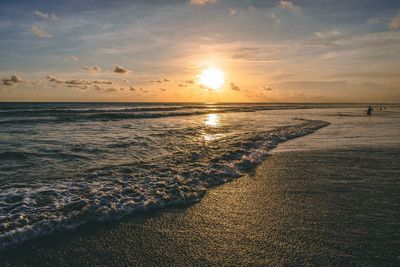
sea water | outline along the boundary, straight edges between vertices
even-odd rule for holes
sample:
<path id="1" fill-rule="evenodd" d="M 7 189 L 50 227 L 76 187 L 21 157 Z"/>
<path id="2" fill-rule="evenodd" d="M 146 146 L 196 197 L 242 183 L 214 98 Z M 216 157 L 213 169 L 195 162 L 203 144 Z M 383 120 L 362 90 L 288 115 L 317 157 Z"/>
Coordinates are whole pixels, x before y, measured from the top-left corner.
<path id="1" fill-rule="evenodd" d="M 366 105 L 278 104 L 254 104 L 108 103 L 1 103 L 0 108 L 0 250 L 20 242 L 57 231 L 73 229 L 84 223 L 117 219 L 127 215 L 177 204 L 193 203 L 200 200 L 211 186 L 227 182 L 251 171 L 267 156 L 270 150 L 285 141 L 306 135 L 303 140 L 316 149 L 328 146 L 354 146 L 371 141 L 379 145 L 399 145 L 400 110 L 398 105 L 380 105 L 374 116 L 365 116 Z M 295 146 L 284 146 L 288 149 L 298 149 L 303 147 L 297 142 Z M 321 129 L 317 135 L 310 134 Z"/>

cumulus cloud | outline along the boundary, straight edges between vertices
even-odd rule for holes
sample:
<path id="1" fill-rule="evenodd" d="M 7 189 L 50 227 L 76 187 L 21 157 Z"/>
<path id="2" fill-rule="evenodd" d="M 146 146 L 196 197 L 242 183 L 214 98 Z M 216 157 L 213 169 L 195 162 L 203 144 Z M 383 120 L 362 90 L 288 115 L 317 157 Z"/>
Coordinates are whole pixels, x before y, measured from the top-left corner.
<path id="1" fill-rule="evenodd" d="M 113 88 L 107 88 L 106 91 L 109 92 L 116 92 L 117 90 L 118 89 L 111 87 Z"/>
<path id="2" fill-rule="evenodd" d="M 17 83 L 19 83 L 23 81 L 15 75 L 11 75 L 10 77 L 6 77 L 1 80 L 3 85 L 10 86 L 12 86 L 16 84 Z"/>
<path id="3" fill-rule="evenodd" d="M 77 61 L 80 59 L 76 56 L 64 56 L 63 60 L 67 62 L 73 61 Z"/>
<path id="4" fill-rule="evenodd" d="M 129 72 L 130 71 L 120 66 L 117 66 L 115 67 L 113 72 L 116 73 L 121 73 L 121 74 Z"/>
<path id="5" fill-rule="evenodd" d="M 30 29 L 32 33 L 36 35 L 37 37 L 44 38 L 48 38 L 53 36 L 51 34 L 46 32 L 46 31 L 40 29 L 36 26 L 35 25 L 31 26 L 31 29 Z"/>
<path id="6" fill-rule="evenodd" d="M 230 86 L 231 90 L 238 91 L 240 91 L 240 88 L 232 82 L 231 81 Z"/>
<path id="7" fill-rule="evenodd" d="M 165 79 L 164 77 L 163 82 L 169 82 L 170 80 L 166 78 Z"/>
<path id="8" fill-rule="evenodd" d="M 395 17 L 393 18 L 389 24 L 389 26 L 388 26 L 390 30 L 399 30 L 400 28 L 400 13 Z"/>
<path id="9" fill-rule="evenodd" d="M 294 11 L 298 9 L 298 7 L 294 5 L 291 1 L 283 0 L 281 0 L 278 5 L 279 8 L 286 9 L 292 11 Z"/>
<path id="10" fill-rule="evenodd" d="M 272 88 L 267 86 L 263 86 L 263 89 L 266 91 L 272 91 L 273 89 Z"/>
<path id="11" fill-rule="evenodd" d="M 102 69 L 98 66 L 83 66 L 82 69 L 83 70 L 87 72 L 100 72 L 101 70 Z"/>
<path id="12" fill-rule="evenodd" d="M 162 88 L 159 89 L 162 91 L 166 91 L 166 89 Z"/>
<path id="13" fill-rule="evenodd" d="M 130 91 L 136 91 L 136 87 L 135 89 L 133 86 L 130 86 Z"/>
<path id="14" fill-rule="evenodd" d="M 194 5 L 204 5 L 209 3 L 213 3 L 217 1 L 215 0 L 190 0 L 190 3 Z"/>

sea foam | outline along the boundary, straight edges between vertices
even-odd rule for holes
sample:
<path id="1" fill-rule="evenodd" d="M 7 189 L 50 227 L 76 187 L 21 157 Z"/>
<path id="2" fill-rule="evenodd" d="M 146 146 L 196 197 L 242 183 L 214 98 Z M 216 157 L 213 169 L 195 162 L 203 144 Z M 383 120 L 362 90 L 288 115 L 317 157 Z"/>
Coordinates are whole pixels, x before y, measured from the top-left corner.
<path id="1" fill-rule="evenodd" d="M 298 120 L 298 124 L 281 127 L 271 130 L 244 134 L 240 136 L 229 137 L 213 142 L 205 149 L 197 147 L 183 149 L 179 148 L 161 163 L 146 161 L 140 155 L 132 152 L 135 162 L 130 166 L 123 166 L 116 171 L 111 168 L 96 170 L 78 180 L 36 183 L 34 187 L 10 187 L 0 191 L 0 250 L 4 250 L 14 244 L 58 231 L 68 231 L 88 222 L 96 222 L 117 219 L 138 212 L 145 212 L 150 210 L 164 208 L 172 205 L 193 203 L 202 199 L 210 186 L 221 184 L 244 175 L 266 158 L 270 149 L 287 140 L 309 134 L 329 124 L 325 121 L 309 120 Z"/>

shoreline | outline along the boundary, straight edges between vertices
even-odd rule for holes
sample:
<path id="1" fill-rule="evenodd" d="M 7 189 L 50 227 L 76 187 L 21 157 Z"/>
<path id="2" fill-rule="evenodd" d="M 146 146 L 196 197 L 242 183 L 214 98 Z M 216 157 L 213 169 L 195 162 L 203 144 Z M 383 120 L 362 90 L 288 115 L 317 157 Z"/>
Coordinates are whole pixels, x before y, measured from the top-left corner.
<path id="1" fill-rule="evenodd" d="M 0 259 L 6 265 L 93 265 L 170 264 L 227 265 L 231 264 L 248 265 L 351 264 L 394 265 L 399 263 L 400 249 L 395 246 L 398 227 L 395 219 L 399 214 L 396 204 L 399 184 L 394 175 L 400 170 L 400 148 L 388 149 L 355 149 L 285 152 L 274 153 L 258 166 L 254 174 L 237 179 L 218 187 L 213 187 L 199 203 L 181 208 L 170 208 L 145 214 L 130 216 L 119 221 L 85 225 L 71 233 L 59 233 L 29 241 L 16 247 L 0 253 Z M 374 179 L 383 179 L 385 183 L 375 184 Z M 358 173 L 353 173 L 356 166 L 360 167 Z"/>

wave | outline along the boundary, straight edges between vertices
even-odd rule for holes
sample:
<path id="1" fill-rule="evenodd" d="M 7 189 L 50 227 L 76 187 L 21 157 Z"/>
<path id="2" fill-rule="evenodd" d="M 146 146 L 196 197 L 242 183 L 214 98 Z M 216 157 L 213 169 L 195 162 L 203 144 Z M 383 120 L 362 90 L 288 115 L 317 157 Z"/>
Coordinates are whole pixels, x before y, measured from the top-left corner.
<path id="1" fill-rule="evenodd" d="M 95 222 L 118 219 L 131 214 L 162 208 L 173 205 L 193 203 L 202 199 L 210 186 L 221 184 L 246 174 L 266 158 L 270 149 L 287 140 L 309 134 L 329 124 L 324 121 L 299 120 L 299 124 L 282 127 L 273 130 L 232 137 L 224 141 L 223 144 L 208 150 L 202 149 L 195 149 L 188 151 L 177 149 L 171 157 L 161 164 L 140 161 L 140 165 L 122 166 L 119 172 L 113 171 L 114 166 L 93 172 L 86 176 L 74 181 L 59 181 L 49 184 L 38 184 L 31 188 L 6 188 L 0 191 L 0 250 L 4 250 L 15 244 L 57 231 L 68 231 L 88 222 Z M 148 170 L 146 175 L 139 175 L 134 169 L 139 167 Z"/>
<path id="2" fill-rule="evenodd" d="M 215 113 L 253 112 L 266 110 L 287 109 L 300 109 L 305 107 L 299 106 L 252 106 L 248 107 L 244 106 L 224 106 L 220 107 L 200 106 L 185 106 L 181 107 L 163 107 L 141 108 L 128 109 L 100 110 L 62 110 L 18 111 L 17 115 L 15 111 L 5 112 L 1 113 L 0 125 L 26 123 L 61 123 L 68 122 L 91 121 L 108 121 L 128 119 L 146 119 L 171 117 L 201 115 Z"/>

